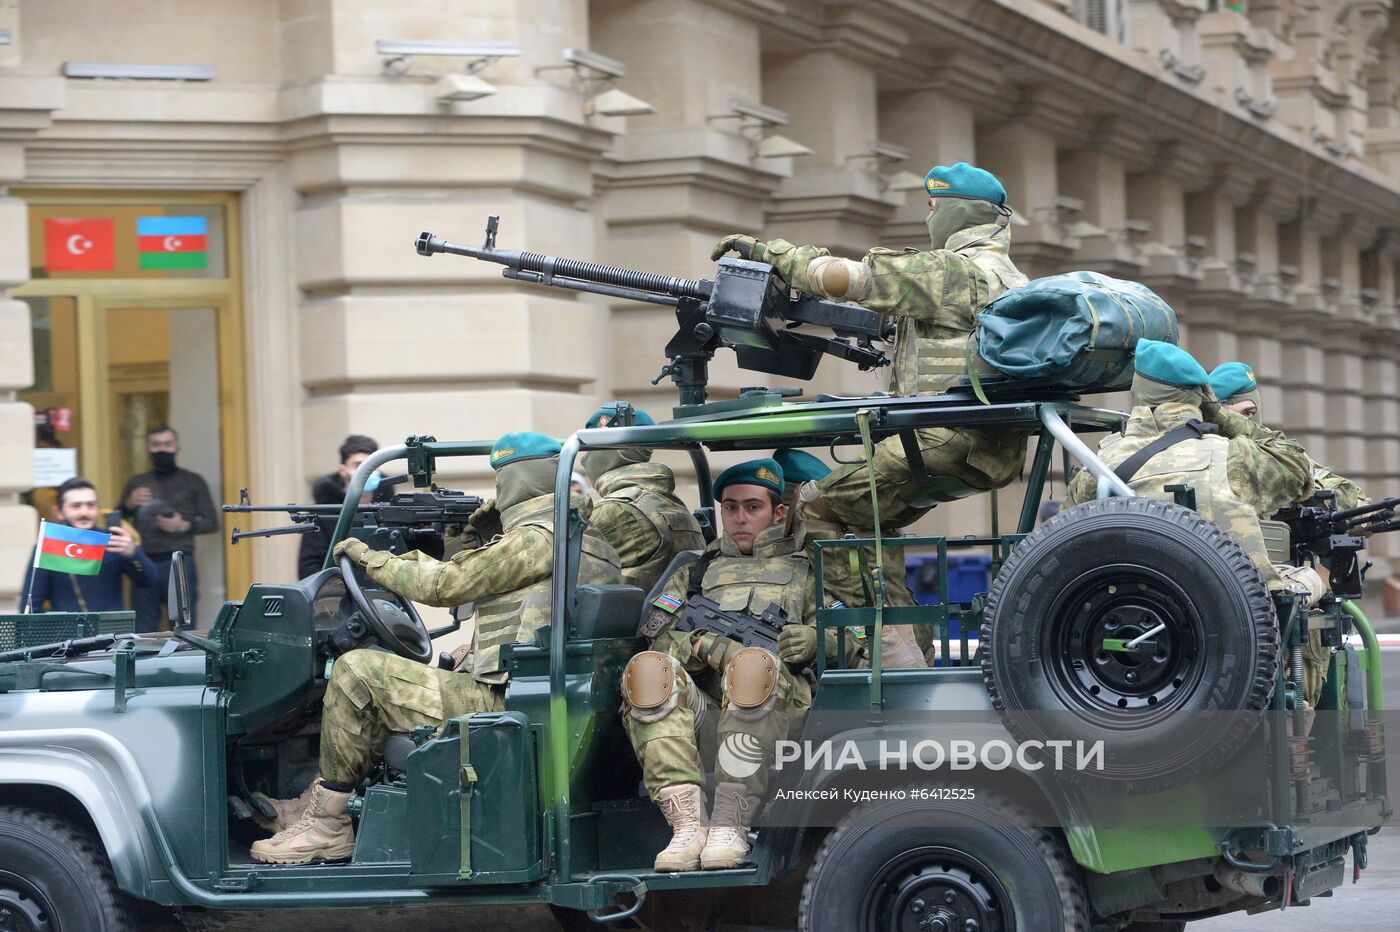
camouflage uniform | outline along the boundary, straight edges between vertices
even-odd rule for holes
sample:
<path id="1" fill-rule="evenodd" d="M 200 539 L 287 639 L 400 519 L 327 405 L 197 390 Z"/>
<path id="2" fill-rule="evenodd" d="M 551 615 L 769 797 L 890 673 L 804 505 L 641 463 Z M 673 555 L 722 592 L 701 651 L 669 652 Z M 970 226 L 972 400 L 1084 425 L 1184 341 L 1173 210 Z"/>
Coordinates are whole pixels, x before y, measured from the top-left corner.
<path id="1" fill-rule="evenodd" d="M 964 377 L 977 311 L 1009 289 L 1023 285 L 1028 281 L 1009 259 L 1010 228 L 996 222 L 972 226 L 950 236 L 942 249 L 928 250 L 875 248 L 862 261 L 867 270 L 851 292 L 839 297 L 898 318 L 890 391 L 900 395 L 939 394 Z M 902 444 L 896 437 L 884 440 L 875 448 L 874 465 L 883 527 L 896 528 L 911 524 L 936 503 L 1002 487 L 1016 477 L 1025 461 L 1026 432 L 929 427 L 916 432 L 926 471 L 935 480 L 933 489 L 911 488 L 912 477 Z M 867 470 L 863 463 L 841 467 L 817 484 L 819 499 L 804 506 L 816 515 L 853 527 L 873 527 Z M 825 296 L 820 279 L 809 270 L 813 260 L 830 254 L 826 249 L 778 240 L 768 243 L 764 256 L 797 290 Z"/>
<path id="2" fill-rule="evenodd" d="M 1329 468 L 1309 459 L 1314 482 L 1317 488 L 1336 492 L 1336 498 L 1333 507 L 1338 510 L 1347 510 L 1370 502 L 1369 498 L 1361 487 L 1351 479 L 1337 474 Z"/>
<path id="3" fill-rule="evenodd" d="M 593 479 L 596 490 L 602 497 L 593 507 L 591 522 L 617 551 L 622 567 L 622 582 L 649 591 L 657 582 L 675 554 L 681 551 L 704 549 L 705 541 L 696 518 L 674 493 L 675 479 L 670 467 L 655 463 L 636 463 L 612 469 Z"/>
<path id="4" fill-rule="evenodd" d="M 708 635 L 700 656 L 692 647 L 693 632 L 675 632 L 672 627 L 677 605 L 683 605 L 689 587 L 691 567 L 685 567 L 667 580 L 640 630 L 652 641 L 650 649 L 671 655 L 683 668 L 677 675 L 671 700 L 657 712 L 645 712 L 624 706 L 624 726 L 643 768 L 644 783 L 654 801 L 665 787 L 704 783 L 696 735 L 701 720 L 717 706 L 721 709 L 716 739 L 723 745 L 726 735 L 737 732 L 756 737 L 765 763 L 752 773 L 728 774 L 723 753 L 717 756 L 716 781 L 743 784 L 749 796 L 760 796 L 764 790 L 775 743 L 788 732 L 788 713 L 810 708 L 815 684 L 809 675 L 797 672 L 771 655 L 778 672 L 778 684 L 769 700 L 754 710 L 727 709 L 722 675 L 725 648 L 739 646 L 727 638 Z M 743 556 L 731 537 L 724 535 L 705 549 L 711 556 L 700 590 L 727 610 L 744 610 L 758 615 L 772 602 L 784 609 L 789 620 L 815 625 L 816 598 L 813 578 L 802 535 L 786 536 L 782 527 L 773 527 L 756 536 L 752 556 Z M 836 651 L 834 632 L 827 633 L 828 658 Z M 859 650 L 853 637 L 848 639 L 848 652 L 854 660 Z"/>
<path id="5" fill-rule="evenodd" d="M 1302 447 L 1281 433 L 1223 408 L 1217 417 L 1221 433 L 1181 442 L 1151 458 L 1128 483 L 1137 494 L 1169 500 L 1173 497 L 1163 489 L 1168 485 L 1186 482 L 1196 491 L 1198 510 L 1226 530 L 1244 548 L 1274 590 L 1286 584 L 1269 557 L 1258 522 L 1260 515 L 1270 515 L 1282 508 L 1308 498 L 1312 490 L 1310 463 Z M 1201 409 L 1193 404 L 1170 402 L 1153 407 L 1135 406 L 1122 434 L 1111 435 L 1100 443 L 1099 457 L 1113 468 L 1153 441 L 1190 420 L 1203 420 Z M 1096 498 L 1097 480 L 1086 470 L 1080 469 L 1072 479 L 1062 509 Z"/>
<path id="6" fill-rule="evenodd" d="M 536 631 L 551 624 L 553 549 L 553 494 L 523 500 L 501 512 L 504 534 L 483 547 L 463 550 L 444 563 L 416 551 L 398 557 L 384 551 L 368 551 L 359 560 L 369 578 L 406 598 L 428 605 L 449 607 L 475 601 L 477 615 L 472 648 L 453 673 L 380 651 L 356 650 L 336 659 L 325 697 L 321 738 L 321 772 L 323 780 L 342 785 L 357 784 L 381 756 L 387 734 L 442 722 L 472 711 L 502 710 L 508 673 L 500 662 L 501 645 L 533 642 Z M 616 552 L 591 526 L 583 536 L 578 585 L 617 583 L 620 577 Z M 590 513 L 587 497 L 574 495 L 570 503 L 586 516 Z"/>

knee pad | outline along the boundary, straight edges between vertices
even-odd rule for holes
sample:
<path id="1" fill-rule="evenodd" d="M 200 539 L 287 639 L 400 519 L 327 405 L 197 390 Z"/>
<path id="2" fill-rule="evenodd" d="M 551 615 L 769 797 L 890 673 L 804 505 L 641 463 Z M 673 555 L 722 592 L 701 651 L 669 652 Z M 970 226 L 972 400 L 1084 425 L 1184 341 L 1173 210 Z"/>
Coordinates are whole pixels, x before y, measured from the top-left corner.
<path id="1" fill-rule="evenodd" d="M 678 700 L 676 682 L 678 677 L 676 660 L 669 655 L 656 651 L 644 651 L 633 656 L 624 669 L 622 679 L 622 693 L 629 715 L 639 721 L 655 721 L 675 708 Z"/>
<path id="2" fill-rule="evenodd" d="M 729 706 L 743 710 L 757 709 L 769 701 L 775 694 L 779 678 L 779 660 L 773 653 L 758 647 L 746 647 L 737 652 L 726 665 L 723 677 L 723 690 Z"/>

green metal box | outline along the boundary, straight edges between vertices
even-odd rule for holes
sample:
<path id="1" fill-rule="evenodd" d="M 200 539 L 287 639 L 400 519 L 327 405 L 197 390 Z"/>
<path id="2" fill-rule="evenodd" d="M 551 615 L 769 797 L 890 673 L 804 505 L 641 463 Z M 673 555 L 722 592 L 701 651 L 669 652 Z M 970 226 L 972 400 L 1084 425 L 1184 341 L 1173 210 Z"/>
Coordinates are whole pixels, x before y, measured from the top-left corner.
<path id="1" fill-rule="evenodd" d="M 0 618 L 0 651 L 29 647 L 75 638 L 91 637 L 101 634 L 121 634 L 133 632 L 135 624 L 133 612 L 74 613 L 49 612 Z"/>
<path id="2" fill-rule="evenodd" d="M 537 773 L 537 737 L 526 716 L 517 712 L 472 714 L 447 723 L 443 735 L 422 745 L 408 756 L 408 818 L 412 875 L 455 875 L 471 883 L 504 883 L 534 880 L 544 875 Z M 469 825 L 469 845 L 463 845 L 464 814 Z"/>

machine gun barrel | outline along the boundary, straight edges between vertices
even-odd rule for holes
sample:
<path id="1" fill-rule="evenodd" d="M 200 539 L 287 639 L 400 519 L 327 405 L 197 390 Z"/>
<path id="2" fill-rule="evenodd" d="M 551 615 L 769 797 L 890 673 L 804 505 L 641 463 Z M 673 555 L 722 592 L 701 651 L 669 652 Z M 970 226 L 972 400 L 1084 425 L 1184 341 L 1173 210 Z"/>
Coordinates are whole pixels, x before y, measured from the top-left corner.
<path id="1" fill-rule="evenodd" d="M 1357 526 L 1355 519 L 1394 509 L 1400 506 L 1400 497 L 1391 497 L 1380 501 L 1341 511 L 1333 512 L 1330 517 L 1334 521 L 1349 521 L 1351 526 Z"/>
<path id="2" fill-rule="evenodd" d="M 710 281 L 683 278 L 528 252 L 498 249 L 494 246 L 499 217 L 492 215 L 488 221 L 486 244 L 478 248 L 448 242 L 426 231 L 421 233 L 414 244 L 419 255 L 430 256 L 436 253 L 451 253 L 503 265 L 505 277 L 540 284 L 551 285 L 674 306 L 682 297 L 702 301 L 709 299 L 713 285 Z"/>

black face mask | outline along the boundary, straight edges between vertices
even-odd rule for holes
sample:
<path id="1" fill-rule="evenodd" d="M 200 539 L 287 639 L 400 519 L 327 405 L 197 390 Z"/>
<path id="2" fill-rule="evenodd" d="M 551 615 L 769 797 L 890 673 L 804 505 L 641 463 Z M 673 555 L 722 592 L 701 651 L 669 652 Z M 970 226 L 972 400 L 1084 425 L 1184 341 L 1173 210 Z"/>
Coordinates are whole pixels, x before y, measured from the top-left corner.
<path id="1" fill-rule="evenodd" d="M 161 451 L 151 453 L 150 457 L 153 469 L 156 474 L 161 475 L 173 473 L 176 469 L 176 454 L 172 452 Z"/>

